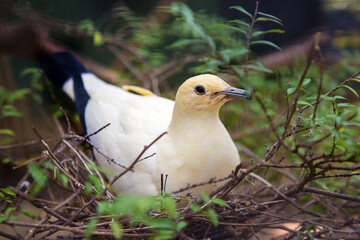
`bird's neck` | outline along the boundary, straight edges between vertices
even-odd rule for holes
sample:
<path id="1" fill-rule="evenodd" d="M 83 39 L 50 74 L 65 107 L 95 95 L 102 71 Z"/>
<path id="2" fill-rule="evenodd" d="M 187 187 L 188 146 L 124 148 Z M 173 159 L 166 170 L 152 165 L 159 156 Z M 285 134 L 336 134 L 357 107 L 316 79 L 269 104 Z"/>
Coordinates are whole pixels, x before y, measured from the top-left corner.
<path id="1" fill-rule="evenodd" d="M 181 106 L 175 103 L 172 119 L 169 126 L 168 131 L 169 135 L 172 135 L 172 133 L 177 133 L 187 131 L 200 131 L 203 129 L 213 128 L 218 126 L 222 124 L 219 118 L 219 109 L 205 109 L 207 108 L 202 109 L 200 108 L 196 110 L 187 108 L 182 105 Z"/>

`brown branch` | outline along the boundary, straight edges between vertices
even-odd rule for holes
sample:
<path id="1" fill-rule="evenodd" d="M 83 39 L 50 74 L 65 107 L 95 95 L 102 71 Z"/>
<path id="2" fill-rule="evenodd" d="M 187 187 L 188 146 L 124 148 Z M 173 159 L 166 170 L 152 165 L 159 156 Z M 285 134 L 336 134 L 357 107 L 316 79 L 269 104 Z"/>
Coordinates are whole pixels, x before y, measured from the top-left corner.
<path id="1" fill-rule="evenodd" d="M 143 154 L 154 144 L 162 137 L 166 134 L 168 133 L 166 132 L 165 132 L 160 135 L 148 145 L 144 146 L 144 148 L 138 156 L 127 169 L 126 169 L 114 178 L 110 183 L 110 185 L 112 185 L 120 178 L 129 171 L 133 169 L 135 165 L 139 162 Z"/>
<path id="2" fill-rule="evenodd" d="M 310 187 L 306 187 L 302 190 L 305 192 L 309 192 L 318 194 L 332 197 L 342 199 L 351 201 L 356 202 L 360 202 L 360 198 L 355 196 L 348 195 L 332 192 L 331 192 L 324 190 L 314 188 Z"/>

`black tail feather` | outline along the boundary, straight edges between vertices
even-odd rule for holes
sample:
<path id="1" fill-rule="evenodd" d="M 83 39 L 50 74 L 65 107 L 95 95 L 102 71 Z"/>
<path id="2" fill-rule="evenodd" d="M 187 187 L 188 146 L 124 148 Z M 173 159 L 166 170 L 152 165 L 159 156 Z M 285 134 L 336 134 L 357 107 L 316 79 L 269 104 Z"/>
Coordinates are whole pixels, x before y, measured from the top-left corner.
<path id="1" fill-rule="evenodd" d="M 62 87 L 66 81 L 72 78 L 73 79 L 73 83 L 75 98 L 75 104 L 82 124 L 86 132 L 85 117 L 85 109 L 90 97 L 86 91 L 82 77 L 82 73 L 88 73 L 87 69 L 69 52 L 59 52 L 41 60 L 39 66 L 44 72 L 47 77 L 57 86 Z"/>

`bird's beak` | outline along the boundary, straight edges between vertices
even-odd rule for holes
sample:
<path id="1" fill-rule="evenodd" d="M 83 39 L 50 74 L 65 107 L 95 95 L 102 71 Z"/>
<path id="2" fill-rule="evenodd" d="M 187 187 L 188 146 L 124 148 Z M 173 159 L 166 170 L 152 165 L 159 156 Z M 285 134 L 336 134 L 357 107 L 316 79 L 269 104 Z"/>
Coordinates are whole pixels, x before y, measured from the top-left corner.
<path id="1" fill-rule="evenodd" d="M 225 91 L 219 92 L 226 95 L 227 96 L 235 98 L 238 97 L 244 98 L 250 100 L 252 99 L 251 93 L 245 90 L 236 88 L 234 87 L 229 86 L 229 87 L 224 90 Z"/>

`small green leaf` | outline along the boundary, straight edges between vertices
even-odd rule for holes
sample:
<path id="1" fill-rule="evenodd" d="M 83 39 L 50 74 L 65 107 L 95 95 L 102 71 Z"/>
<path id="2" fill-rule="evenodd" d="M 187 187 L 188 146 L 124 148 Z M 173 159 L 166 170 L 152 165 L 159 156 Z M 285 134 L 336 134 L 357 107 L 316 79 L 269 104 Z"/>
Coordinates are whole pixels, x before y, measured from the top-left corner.
<path id="1" fill-rule="evenodd" d="M 182 229 L 188 225 L 188 223 L 184 221 L 180 221 L 176 226 L 176 231 L 178 232 L 182 230 Z"/>
<path id="2" fill-rule="evenodd" d="M 259 11 L 258 13 L 257 11 L 257 14 L 265 17 L 271 18 L 278 21 L 281 21 L 281 19 L 275 16 L 265 13 Z"/>
<path id="3" fill-rule="evenodd" d="M 258 19 L 257 17 L 255 21 L 257 21 L 255 22 L 262 21 L 273 22 L 283 26 L 283 24 L 279 21 L 275 19 L 264 17 L 258 17 Z"/>
<path id="4" fill-rule="evenodd" d="M 195 213 L 199 213 L 197 212 L 201 211 L 201 207 L 198 205 L 193 205 L 189 208 Z"/>
<path id="5" fill-rule="evenodd" d="M 306 119 L 303 115 L 296 113 L 294 113 L 293 116 L 296 117 L 300 118 L 301 119 L 306 122 L 307 121 L 307 117 Z"/>
<path id="6" fill-rule="evenodd" d="M 314 240 L 314 236 L 313 235 L 310 231 L 310 230 L 312 227 L 312 225 L 311 224 L 307 224 L 306 227 L 306 231 L 308 236 L 309 236 L 311 240 Z"/>
<path id="7" fill-rule="evenodd" d="M 310 78 L 306 78 L 306 80 L 305 78 L 302 84 L 303 87 L 307 85 L 311 82 L 311 79 Z"/>
<path id="8" fill-rule="evenodd" d="M 203 212 L 203 213 L 213 224 L 215 226 L 219 225 L 218 224 L 218 217 L 214 209 L 210 208 Z"/>
<path id="9" fill-rule="evenodd" d="M 212 201 L 212 202 L 221 206 L 227 207 L 228 208 L 232 208 L 226 203 L 227 202 L 223 200 L 218 198 L 214 198 Z"/>
<path id="10" fill-rule="evenodd" d="M 8 135 L 11 136 L 15 136 L 15 132 L 9 129 L 0 129 L 0 134 Z"/>
<path id="11" fill-rule="evenodd" d="M 93 41 L 95 46 L 99 46 L 103 45 L 105 41 L 104 40 L 102 35 L 100 31 L 95 31 L 93 37 Z"/>
<path id="12" fill-rule="evenodd" d="M 2 106 L 2 115 L 5 117 L 22 117 L 23 115 L 22 113 L 17 110 L 14 106 L 10 105 L 6 105 Z"/>
<path id="13" fill-rule="evenodd" d="M 355 81 L 359 83 L 360 83 L 360 79 L 358 78 L 353 78 L 348 81 Z"/>
<path id="14" fill-rule="evenodd" d="M 348 89 L 352 92 L 358 97 L 359 97 L 358 93 L 355 91 L 357 90 L 355 90 L 351 87 L 347 85 L 340 85 L 340 87 L 343 87 Z"/>
<path id="15" fill-rule="evenodd" d="M 249 24 L 244 21 L 237 19 L 229 21 L 231 23 L 235 23 L 239 25 L 242 25 L 248 28 L 250 28 L 250 24 Z"/>
<path id="16" fill-rule="evenodd" d="M 200 39 L 181 39 L 173 43 L 166 48 L 171 49 L 173 49 L 182 47 L 186 47 L 190 45 L 199 44 L 197 43 L 202 43 L 204 42 Z"/>
<path id="17" fill-rule="evenodd" d="M 0 190 L 5 193 L 11 196 L 16 197 L 16 195 L 14 191 L 8 188 L 1 188 Z"/>
<path id="18" fill-rule="evenodd" d="M 301 233 L 298 229 L 297 234 L 297 240 L 302 240 Z"/>
<path id="19" fill-rule="evenodd" d="M 252 45 L 258 44 L 267 45 L 275 48 L 281 51 L 282 49 L 280 47 L 273 43 L 269 41 L 263 40 L 256 40 L 258 41 L 254 41 L 249 44 Z"/>
<path id="20" fill-rule="evenodd" d="M 6 209 L 4 214 L 6 215 L 4 216 L 8 216 L 12 213 L 11 212 L 15 210 L 13 207 L 10 207 Z"/>
<path id="21" fill-rule="evenodd" d="M 8 164 L 11 163 L 11 159 L 8 157 L 4 158 L 0 161 L 4 164 Z"/>
<path id="22" fill-rule="evenodd" d="M 245 68 L 253 70 L 258 71 L 269 73 L 272 73 L 273 71 L 263 66 L 259 65 L 248 65 L 250 64 L 246 65 L 240 66 L 240 68 Z"/>
<path id="23" fill-rule="evenodd" d="M 115 238 L 117 239 L 121 239 L 122 237 L 123 231 L 121 225 L 117 222 L 115 221 L 111 223 L 110 226 Z"/>
<path id="24" fill-rule="evenodd" d="M 172 197 L 168 196 L 164 196 L 166 197 L 162 198 L 162 207 L 166 210 L 168 214 L 170 219 L 174 219 L 177 218 L 178 214 L 177 213 L 177 206 L 175 201 Z"/>
<path id="25" fill-rule="evenodd" d="M 92 235 L 92 231 L 95 229 L 97 222 L 98 224 L 98 219 L 92 219 L 88 222 L 85 233 L 84 236 L 85 234 L 85 239 L 90 240 Z"/>
<path id="26" fill-rule="evenodd" d="M 205 192 L 201 192 L 201 196 L 205 204 L 209 202 L 210 200 L 210 199 L 209 195 Z"/>
<path id="27" fill-rule="evenodd" d="M 224 24 L 216 24 L 218 25 L 214 25 L 213 27 L 218 28 L 228 29 L 236 31 L 241 33 L 245 35 L 247 35 L 247 32 L 244 30 L 243 29 L 228 25 Z"/>
<path id="28" fill-rule="evenodd" d="M 37 212 L 29 210 L 24 209 L 20 211 L 24 214 L 24 215 L 29 217 L 33 219 L 34 220 L 39 218 L 39 216 Z"/>
<path id="29" fill-rule="evenodd" d="M 300 105 L 306 105 L 313 108 L 315 107 L 309 103 L 305 101 L 298 101 L 297 103 Z M 289 89 L 288 88 L 288 90 L 289 90 Z"/>
<path id="30" fill-rule="evenodd" d="M 245 14 L 251 18 L 253 17 L 251 14 L 242 7 L 240 6 L 231 6 L 230 9 L 234 9 L 239 11 Z"/>
<path id="31" fill-rule="evenodd" d="M 41 187 L 45 186 L 47 180 L 47 176 L 46 176 L 41 168 L 40 168 L 35 164 L 29 164 L 28 167 L 29 171 L 31 175 L 34 179 Z"/>
<path id="32" fill-rule="evenodd" d="M 257 37 L 264 34 L 273 33 L 277 33 L 281 34 L 285 32 L 284 30 L 278 29 L 270 29 L 272 30 L 262 31 L 256 31 L 251 34 L 252 37 Z"/>
<path id="33" fill-rule="evenodd" d="M 63 184 L 66 188 L 67 186 L 69 181 L 67 176 L 65 174 L 61 173 L 58 174 L 58 175 L 62 181 Z"/>
<path id="34" fill-rule="evenodd" d="M 149 226 L 160 229 L 174 230 L 176 227 L 176 226 L 171 220 L 164 218 L 154 218 L 146 217 L 148 218 L 144 218 L 141 222 Z"/>
<path id="35" fill-rule="evenodd" d="M 0 223 L 1 223 L 8 220 L 8 218 L 2 214 L 0 214 Z"/>
<path id="36" fill-rule="evenodd" d="M 288 96 L 289 95 L 293 94 L 296 90 L 296 88 L 291 88 L 287 89 Z"/>

